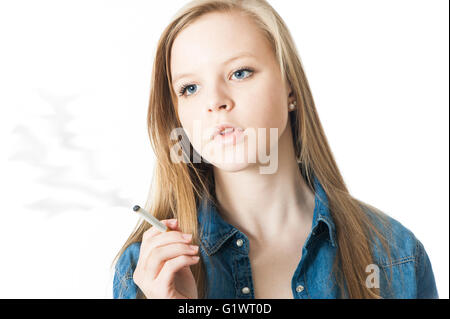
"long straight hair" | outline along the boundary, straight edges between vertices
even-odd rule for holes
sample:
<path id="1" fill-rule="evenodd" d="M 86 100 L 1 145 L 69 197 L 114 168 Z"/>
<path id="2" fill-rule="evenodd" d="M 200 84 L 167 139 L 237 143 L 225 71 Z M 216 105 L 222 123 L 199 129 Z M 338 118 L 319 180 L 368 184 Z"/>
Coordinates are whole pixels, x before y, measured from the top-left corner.
<path id="1" fill-rule="evenodd" d="M 290 33 L 283 20 L 266 0 L 194 0 L 182 7 L 162 33 L 157 46 L 152 73 L 151 88 L 147 119 L 149 137 L 157 160 L 150 189 L 145 208 L 158 219 L 177 218 L 182 232 L 193 234 L 193 244 L 201 245 L 197 216 L 198 204 L 205 198 L 214 201 L 215 197 L 213 171 L 211 165 L 203 162 L 194 164 L 190 155 L 187 162 L 173 163 L 170 155 L 174 142 L 171 138 L 171 131 L 182 126 L 178 118 L 176 93 L 172 89 L 170 66 L 171 50 L 174 40 L 181 31 L 204 15 L 210 13 L 240 13 L 253 20 L 271 44 L 281 70 L 282 76 L 290 83 L 296 99 L 299 103 L 297 112 L 290 112 L 289 116 L 296 155 L 300 171 L 310 189 L 314 191 L 313 176 L 317 178 L 327 195 L 330 211 L 336 226 L 337 251 L 333 266 L 333 273 L 339 288 L 341 298 L 381 298 L 379 288 L 367 288 L 366 283 L 366 267 L 375 262 L 371 246 L 378 238 L 391 259 L 390 249 L 379 225 L 366 213 L 371 212 L 384 226 L 387 219 L 382 211 L 351 196 L 337 166 L 320 121 L 300 57 Z M 143 233 L 152 226 L 143 221 L 138 223 L 114 259 L 113 265 L 128 246 L 136 242 L 141 242 Z M 196 282 L 200 298 L 206 298 L 205 269 L 201 259 L 197 264 L 191 266 Z M 196 154 L 189 142 L 189 152 L 183 147 L 183 154 Z"/>

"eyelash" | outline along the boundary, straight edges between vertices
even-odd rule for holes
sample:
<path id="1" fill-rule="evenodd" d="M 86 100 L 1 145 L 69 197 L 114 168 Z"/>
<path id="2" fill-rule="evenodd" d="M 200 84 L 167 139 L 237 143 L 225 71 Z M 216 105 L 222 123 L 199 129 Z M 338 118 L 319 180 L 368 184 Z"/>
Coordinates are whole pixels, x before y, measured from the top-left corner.
<path id="1" fill-rule="evenodd" d="M 251 77 L 253 75 L 254 71 L 252 68 L 248 67 L 242 67 L 231 74 L 234 74 L 241 71 L 248 71 L 250 74 L 247 78 Z M 179 97 L 184 96 L 185 93 L 187 88 L 195 84 L 183 84 L 179 91 Z M 188 97 L 190 96 L 185 96 Z"/>

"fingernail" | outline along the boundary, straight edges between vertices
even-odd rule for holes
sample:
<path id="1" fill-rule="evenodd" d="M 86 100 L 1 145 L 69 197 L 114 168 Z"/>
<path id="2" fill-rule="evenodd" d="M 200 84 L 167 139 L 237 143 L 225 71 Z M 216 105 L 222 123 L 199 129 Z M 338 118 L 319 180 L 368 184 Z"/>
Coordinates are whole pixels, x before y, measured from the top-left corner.
<path id="1" fill-rule="evenodd" d="M 192 238 L 192 234 L 184 234 L 182 235 L 184 239 L 189 240 Z"/>
<path id="2" fill-rule="evenodd" d="M 198 246 L 196 245 L 189 245 L 190 249 L 194 250 L 192 251 L 197 251 L 198 250 Z"/>

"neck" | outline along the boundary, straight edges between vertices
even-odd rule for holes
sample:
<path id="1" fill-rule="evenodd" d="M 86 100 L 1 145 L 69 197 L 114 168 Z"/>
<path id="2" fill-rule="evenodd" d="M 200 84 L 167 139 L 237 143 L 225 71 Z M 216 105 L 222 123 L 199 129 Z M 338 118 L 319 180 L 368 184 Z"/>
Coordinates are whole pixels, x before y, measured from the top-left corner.
<path id="1" fill-rule="evenodd" d="M 214 167 L 216 194 L 222 218 L 246 234 L 251 240 L 264 241 L 269 241 L 275 238 L 280 239 L 285 234 L 298 232 L 299 227 L 307 227 L 312 221 L 314 206 L 314 195 L 305 182 L 300 172 L 295 155 L 290 127 L 288 125 L 279 141 L 279 149 L 278 168 L 275 174 L 260 174 L 258 165 L 254 164 L 243 170 L 236 172 L 228 172 Z"/>

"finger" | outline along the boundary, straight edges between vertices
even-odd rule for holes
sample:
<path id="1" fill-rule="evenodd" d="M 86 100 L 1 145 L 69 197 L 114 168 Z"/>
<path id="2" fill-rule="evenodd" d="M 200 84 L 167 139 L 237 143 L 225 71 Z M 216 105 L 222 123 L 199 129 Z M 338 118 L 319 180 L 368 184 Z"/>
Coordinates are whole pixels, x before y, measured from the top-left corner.
<path id="1" fill-rule="evenodd" d="M 146 255 L 143 253 L 146 253 L 145 248 L 145 243 L 152 239 L 153 238 L 163 233 L 153 226 L 144 232 L 142 237 L 140 251 L 139 258 L 140 260 L 140 257 Z M 177 224 L 177 219 L 164 219 L 166 220 L 162 220 L 160 221 L 172 230 Z"/>
<path id="2" fill-rule="evenodd" d="M 197 245 L 192 245 L 184 243 L 176 243 L 172 244 L 169 244 L 162 247 L 157 247 L 152 250 L 147 263 L 147 271 L 152 279 L 156 278 L 161 270 L 165 262 L 169 260 L 177 257 L 183 255 L 193 256 L 197 254 L 199 249 Z"/>
<path id="3" fill-rule="evenodd" d="M 143 240 L 147 238 L 151 238 L 156 236 L 162 233 L 162 232 L 157 229 L 157 228 L 153 226 L 151 227 L 143 233 Z M 165 219 L 160 221 L 167 226 L 170 230 L 177 227 L 177 219 Z"/>
<path id="4" fill-rule="evenodd" d="M 148 258 L 154 248 L 159 247 L 165 246 L 169 244 L 176 243 L 188 243 L 192 241 L 192 236 L 187 238 L 184 236 L 189 235 L 183 233 L 179 231 L 171 231 L 169 232 L 165 232 L 153 237 L 147 239 L 141 243 L 141 255 L 144 259 Z"/>
<path id="5" fill-rule="evenodd" d="M 168 287 L 174 279 L 175 273 L 182 269 L 183 267 L 188 266 L 195 264 L 200 260 L 199 256 L 190 256 L 182 255 L 177 257 L 176 257 L 165 262 L 157 278 L 158 282 L 159 280 L 163 286 Z"/>

